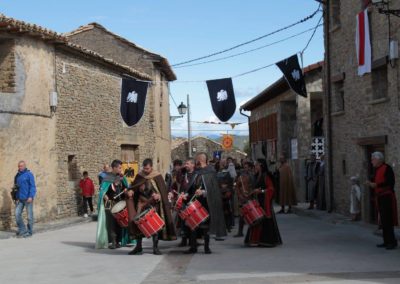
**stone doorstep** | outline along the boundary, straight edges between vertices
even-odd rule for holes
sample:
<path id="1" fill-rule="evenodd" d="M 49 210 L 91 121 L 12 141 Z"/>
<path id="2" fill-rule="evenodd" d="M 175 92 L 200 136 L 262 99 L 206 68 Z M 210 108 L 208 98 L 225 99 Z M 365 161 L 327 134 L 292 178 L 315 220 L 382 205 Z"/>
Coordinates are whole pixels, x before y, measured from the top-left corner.
<path id="1" fill-rule="evenodd" d="M 377 225 L 364 222 L 365 221 L 359 221 L 355 222 L 351 221 L 349 216 L 347 216 L 337 213 L 329 213 L 325 210 L 320 210 L 316 209 L 310 210 L 307 209 L 309 204 L 307 203 L 300 203 L 296 206 L 292 207 L 293 212 L 297 215 L 307 217 L 309 217 L 323 221 L 327 223 L 335 224 L 341 224 L 352 225 L 370 229 L 372 234 L 379 236 L 382 236 L 382 231 L 377 229 Z M 400 240 L 400 227 L 395 227 L 396 238 Z"/>
<path id="2" fill-rule="evenodd" d="M 48 222 L 39 222 L 34 224 L 34 234 L 39 233 L 41 233 L 49 231 L 57 230 L 71 226 L 83 223 L 87 223 L 97 219 L 97 215 L 93 215 L 92 217 L 84 218 L 80 216 L 78 217 L 70 217 Z M 13 229 L 15 230 L 9 231 L 0 231 L 0 240 L 15 237 L 16 228 Z"/>

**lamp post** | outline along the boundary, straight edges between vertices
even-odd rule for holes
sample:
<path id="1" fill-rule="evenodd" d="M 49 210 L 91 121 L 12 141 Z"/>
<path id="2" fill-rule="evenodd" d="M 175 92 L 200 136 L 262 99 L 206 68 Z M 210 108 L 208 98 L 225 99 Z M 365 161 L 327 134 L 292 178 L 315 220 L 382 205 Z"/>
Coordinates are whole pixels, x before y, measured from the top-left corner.
<path id="1" fill-rule="evenodd" d="M 190 114 L 190 109 L 189 98 L 189 94 L 187 94 L 187 113 L 188 131 L 188 158 L 191 158 L 192 156 L 192 150 L 191 135 L 191 131 Z"/>
<path id="2" fill-rule="evenodd" d="M 190 158 L 192 155 L 191 133 L 190 112 L 190 107 L 189 98 L 189 94 L 187 94 L 187 105 L 185 105 L 182 101 L 181 103 L 178 107 L 178 111 L 180 115 L 180 116 L 175 117 L 171 117 L 171 119 L 174 118 L 182 117 L 187 113 L 188 132 L 188 157 Z"/>

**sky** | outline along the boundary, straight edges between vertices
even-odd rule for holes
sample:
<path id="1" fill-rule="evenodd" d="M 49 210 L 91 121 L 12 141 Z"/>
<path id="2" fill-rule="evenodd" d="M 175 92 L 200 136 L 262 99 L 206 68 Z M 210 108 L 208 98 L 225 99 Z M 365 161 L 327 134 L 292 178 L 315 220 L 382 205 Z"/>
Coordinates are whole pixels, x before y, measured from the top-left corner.
<path id="1" fill-rule="evenodd" d="M 68 32 L 88 23 L 97 22 L 113 32 L 151 51 L 166 57 L 172 65 L 226 49 L 269 33 L 298 21 L 313 13 L 320 5 L 314 0 L 253 0 L 249 1 L 237 0 L 149 0 L 145 1 L 133 0 L 108 1 L 102 0 L 70 0 L 66 1 L 40 0 L 31 1 L 23 0 L 0 0 L 0 13 L 31 23 L 37 24 L 60 33 Z M 217 135 L 223 133 L 229 133 L 239 135 L 248 135 L 247 118 L 239 114 L 238 109 L 229 122 L 242 123 L 233 129 L 228 125 L 201 124 L 196 122 L 210 121 L 219 122 L 212 111 L 205 80 L 226 78 L 277 62 L 303 50 L 312 34 L 312 30 L 317 24 L 323 13 L 318 13 L 315 17 L 306 22 L 253 43 L 220 55 L 208 59 L 214 59 L 258 48 L 308 30 L 311 30 L 285 41 L 237 57 L 201 65 L 184 68 L 173 68 L 179 80 L 170 83 L 170 115 L 179 115 L 175 104 L 186 103 L 187 93 L 190 98 L 192 135 Z M 233 79 L 237 107 L 258 94 L 283 75 L 275 65 L 262 70 Z M 319 27 L 303 56 L 303 67 L 322 60 L 324 52 L 322 27 Z M 187 120 L 186 116 L 171 122 L 172 135 L 177 136 L 187 136 Z"/>

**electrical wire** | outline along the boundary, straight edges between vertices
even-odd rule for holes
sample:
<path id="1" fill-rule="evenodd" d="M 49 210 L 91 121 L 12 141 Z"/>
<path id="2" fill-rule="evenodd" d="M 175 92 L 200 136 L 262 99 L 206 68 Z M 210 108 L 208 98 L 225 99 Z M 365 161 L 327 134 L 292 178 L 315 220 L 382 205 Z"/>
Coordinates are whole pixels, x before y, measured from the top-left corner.
<path id="1" fill-rule="evenodd" d="M 280 43 L 299 36 L 311 31 L 315 30 L 315 26 L 311 28 L 306 30 L 288 37 L 282 39 L 262 46 L 252 49 L 242 52 L 238 53 L 228 56 L 215 59 L 197 63 L 191 64 L 186 65 L 176 66 L 175 69 L 189 67 L 201 65 L 224 60 L 232 58 L 246 54 L 263 49 L 270 46 Z M 319 24 L 318 27 L 323 25 Z"/>
<path id="2" fill-rule="evenodd" d="M 171 65 L 173 67 L 174 67 L 197 61 L 218 55 L 238 48 L 249 44 L 258 41 L 267 37 L 275 34 L 288 29 L 295 26 L 305 22 L 313 18 L 317 13 L 321 11 L 320 8 L 321 5 L 319 5 L 317 10 L 315 11 L 310 15 L 296 22 L 282 28 L 276 30 L 267 34 L 263 35 L 251 40 L 241 43 L 229 48 L 216 52 L 203 56 L 196 58 Z"/>
<path id="3" fill-rule="evenodd" d="M 319 27 L 321 26 L 321 22 L 323 18 L 323 16 L 321 16 L 316 26 L 315 27 L 313 32 L 311 36 L 306 45 L 301 52 L 302 55 L 304 52 L 308 47 L 310 43 L 315 35 L 316 31 L 318 28 Z"/>

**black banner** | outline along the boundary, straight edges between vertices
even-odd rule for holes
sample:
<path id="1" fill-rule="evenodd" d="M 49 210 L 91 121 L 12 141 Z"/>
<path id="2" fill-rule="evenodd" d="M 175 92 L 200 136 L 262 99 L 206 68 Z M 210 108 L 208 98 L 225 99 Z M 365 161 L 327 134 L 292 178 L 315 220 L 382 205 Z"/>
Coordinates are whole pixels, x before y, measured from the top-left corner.
<path id="1" fill-rule="evenodd" d="M 127 78 L 122 78 L 121 96 L 120 113 L 125 123 L 129 126 L 133 126 L 139 122 L 144 113 L 145 104 L 148 85 L 148 82 L 136 81 L 135 79 Z"/>
<path id="2" fill-rule="evenodd" d="M 210 97 L 212 108 L 214 113 L 222 122 L 226 122 L 232 117 L 235 112 L 236 108 L 236 104 L 233 87 L 232 80 L 231 78 L 227 78 L 223 79 L 212 80 L 206 81 Z"/>
<path id="3" fill-rule="evenodd" d="M 302 97 L 307 97 L 306 87 L 303 73 L 301 68 L 300 67 L 297 55 L 294 55 L 281 61 L 277 63 L 276 64 L 283 73 L 285 78 L 291 89 L 299 95 L 304 96 Z"/>

